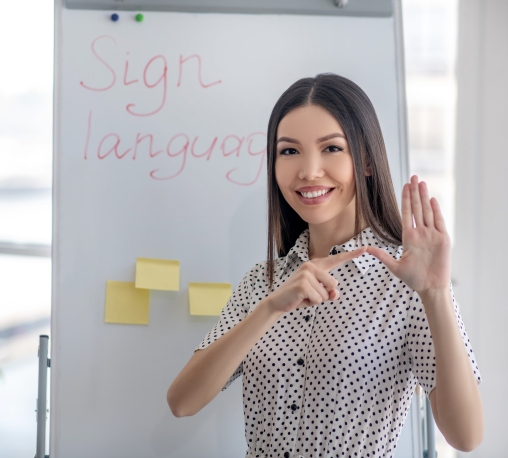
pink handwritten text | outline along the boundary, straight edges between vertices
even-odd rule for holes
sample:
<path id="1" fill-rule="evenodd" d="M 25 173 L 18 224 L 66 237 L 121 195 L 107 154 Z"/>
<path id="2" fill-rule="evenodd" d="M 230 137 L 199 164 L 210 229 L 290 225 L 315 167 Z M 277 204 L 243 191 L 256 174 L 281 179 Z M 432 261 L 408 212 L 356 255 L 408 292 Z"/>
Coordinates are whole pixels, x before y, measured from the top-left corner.
<path id="1" fill-rule="evenodd" d="M 114 64 L 106 59 L 104 51 L 110 46 L 117 47 L 117 41 L 113 36 L 103 35 L 94 39 L 91 44 L 91 52 L 95 59 L 109 74 L 108 83 L 98 87 L 80 80 L 80 85 L 87 90 L 98 92 L 108 91 L 118 84 L 125 86 L 136 84 L 143 84 L 147 89 L 158 90 L 158 96 L 159 100 L 156 106 L 147 111 L 142 111 L 137 108 L 135 103 L 128 103 L 125 108 L 130 115 L 143 117 L 151 116 L 161 111 L 167 102 L 168 82 L 168 63 L 166 57 L 160 53 L 150 58 L 143 68 L 142 75 L 133 75 L 132 69 L 130 69 L 129 52 L 126 53 L 125 64 L 123 68 L 123 78 L 118 79 Z M 222 83 L 222 80 L 209 80 L 205 82 L 203 75 L 203 58 L 198 54 L 193 54 L 186 56 L 180 55 L 177 65 L 178 79 L 175 87 L 182 87 L 185 74 L 189 80 L 197 81 L 200 88 L 207 89 Z M 197 71 L 197 78 L 191 77 Z"/>
<path id="2" fill-rule="evenodd" d="M 236 160 L 240 160 L 241 165 L 229 169 L 225 174 L 225 179 L 236 185 L 247 186 L 254 185 L 261 174 L 265 162 L 266 150 L 266 134 L 262 132 L 253 132 L 243 136 L 231 134 L 222 137 L 202 138 L 198 135 L 189 135 L 185 133 L 178 133 L 166 139 L 156 138 L 154 134 L 146 132 L 131 133 L 127 135 L 114 132 L 110 132 L 104 135 L 100 134 L 97 138 L 94 134 L 93 117 L 94 112 L 90 111 L 87 119 L 86 134 L 83 159 L 88 160 L 96 159 L 100 161 L 123 160 L 127 158 L 133 160 L 142 159 L 166 159 L 163 167 L 155 168 L 149 171 L 150 178 L 161 181 L 170 180 L 184 173 L 189 160 L 214 161 L 224 160 L 230 157 Z M 246 172 L 240 168 L 246 166 L 246 158 L 257 158 L 258 162 L 250 177 L 246 179 Z"/>

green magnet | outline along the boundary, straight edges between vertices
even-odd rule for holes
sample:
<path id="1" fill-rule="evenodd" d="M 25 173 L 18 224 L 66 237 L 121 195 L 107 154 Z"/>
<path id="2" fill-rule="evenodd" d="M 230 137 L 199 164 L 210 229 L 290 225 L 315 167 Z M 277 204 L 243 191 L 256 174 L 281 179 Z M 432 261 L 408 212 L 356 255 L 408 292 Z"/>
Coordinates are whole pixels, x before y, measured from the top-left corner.
<path id="1" fill-rule="evenodd" d="M 137 22 L 141 22 L 145 19 L 144 18 L 143 14 L 139 13 L 137 15 L 136 13 L 135 19 Z"/>

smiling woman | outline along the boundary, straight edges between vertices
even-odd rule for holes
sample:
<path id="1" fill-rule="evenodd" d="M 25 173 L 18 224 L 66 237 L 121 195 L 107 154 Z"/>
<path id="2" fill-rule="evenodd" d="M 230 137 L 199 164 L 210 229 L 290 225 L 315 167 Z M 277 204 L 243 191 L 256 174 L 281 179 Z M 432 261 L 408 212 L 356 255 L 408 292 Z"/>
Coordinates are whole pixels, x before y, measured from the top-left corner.
<path id="1" fill-rule="evenodd" d="M 268 263 L 272 265 L 274 253 L 285 257 L 303 230 L 308 227 L 308 222 L 291 203 L 297 196 L 285 192 L 279 181 L 279 175 L 283 183 L 294 167 L 300 164 L 307 169 L 299 170 L 299 186 L 306 186 L 304 182 L 318 178 L 308 174 L 324 175 L 326 169 L 333 169 L 332 175 L 324 179 L 333 181 L 333 176 L 340 175 L 341 183 L 346 178 L 348 191 L 341 185 L 330 198 L 334 201 L 339 197 L 349 203 L 343 209 L 349 213 L 347 218 L 339 218 L 341 227 L 338 234 L 338 226 L 332 230 L 344 242 L 367 226 L 379 237 L 387 242 L 399 245 L 402 240 L 402 229 L 383 139 L 379 123 L 373 106 L 366 94 L 353 81 L 334 75 L 320 75 L 317 79 L 305 78 L 292 85 L 280 98 L 270 116 L 268 138 L 269 242 L 267 255 Z M 298 151 L 300 146 L 302 159 L 295 160 L 287 158 Z M 333 212 L 342 212 L 332 204 Z M 311 240 L 311 254 L 314 255 L 314 246 Z M 327 252 L 326 248 L 320 248 L 319 253 Z M 312 206 L 306 213 L 313 212 Z M 320 154 L 311 153 L 318 150 Z M 321 240 L 321 236 L 313 238 Z"/>
<path id="2" fill-rule="evenodd" d="M 426 185 L 415 177 L 403 187 L 401 219 L 396 203 L 382 135 L 373 106 L 365 93 L 351 80 L 330 74 L 298 80 L 278 100 L 271 114 L 267 136 L 269 212 L 268 261 L 254 266 L 245 276 L 222 311 L 220 319 L 197 348 L 193 356 L 169 388 L 166 399 L 175 417 L 194 415 L 242 373 L 245 431 L 248 447 L 246 458 L 277 456 L 296 458 L 350 456 L 393 457 L 417 382 L 430 399 L 436 422 L 449 443 L 459 450 L 471 451 L 483 438 L 483 414 L 479 391 L 480 375 L 450 284 L 450 242 L 437 201 L 429 198 Z"/>
<path id="3" fill-rule="evenodd" d="M 309 105 L 291 111 L 282 120 L 278 127 L 277 153 L 275 167 L 276 180 L 284 198 L 303 220 L 317 224 L 335 220 L 339 222 L 341 213 L 348 211 L 354 215 L 354 202 L 355 190 L 354 165 L 345 136 L 339 123 L 323 108 L 316 105 Z M 316 206 L 326 203 L 327 212 L 323 212 L 323 207 Z M 355 228 L 343 228 L 351 232 Z M 317 207 L 321 211 L 316 215 Z"/>

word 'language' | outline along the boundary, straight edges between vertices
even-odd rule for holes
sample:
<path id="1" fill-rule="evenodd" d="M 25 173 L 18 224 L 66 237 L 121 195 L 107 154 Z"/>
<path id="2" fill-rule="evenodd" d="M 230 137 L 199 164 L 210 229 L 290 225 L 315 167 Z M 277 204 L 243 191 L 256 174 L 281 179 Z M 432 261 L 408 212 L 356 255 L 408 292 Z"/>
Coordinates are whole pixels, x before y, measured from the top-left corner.
<path id="1" fill-rule="evenodd" d="M 253 171 L 249 178 L 238 179 L 239 167 L 232 168 L 225 173 L 226 179 L 232 183 L 245 186 L 253 185 L 258 179 L 263 168 L 266 154 L 266 134 L 262 132 L 254 132 L 244 136 L 230 134 L 222 137 L 216 136 L 205 139 L 197 135 L 191 136 L 185 133 L 178 133 L 167 139 L 160 139 L 151 133 L 141 132 L 130 133 L 123 136 L 119 133 L 111 132 L 104 135 L 95 136 L 93 130 L 93 112 L 89 111 L 87 132 L 84 150 L 84 159 L 113 160 L 148 158 L 153 159 L 165 159 L 164 167 L 153 168 L 148 174 L 154 180 L 169 180 L 175 178 L 184 172 L 189 159 L 207 161 L 219 160 L 225 158 L 240 159 L 239 163 Z M 257 158 L 256 165 L 244 160 L 248 158 Z"/>

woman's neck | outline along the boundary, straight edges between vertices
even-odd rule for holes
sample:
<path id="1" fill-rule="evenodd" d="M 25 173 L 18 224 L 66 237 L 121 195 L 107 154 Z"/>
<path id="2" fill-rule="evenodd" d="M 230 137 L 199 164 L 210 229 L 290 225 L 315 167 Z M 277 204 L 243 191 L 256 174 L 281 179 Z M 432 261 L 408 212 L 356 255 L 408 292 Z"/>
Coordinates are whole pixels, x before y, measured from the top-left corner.
<path id="1" fill-rule="evenodd" d="M 308 249 L 309 259 L 327 257 L 332 247 L 336 245 L 342 245 L 356 235 L 355 228 L 355 217 L 351 218 L 343 218 L 316 225 L 309 224 L 309 242 Z M 366 224 L 362 223 L 360 226 L 360 231 L 366 228 Z"/>

